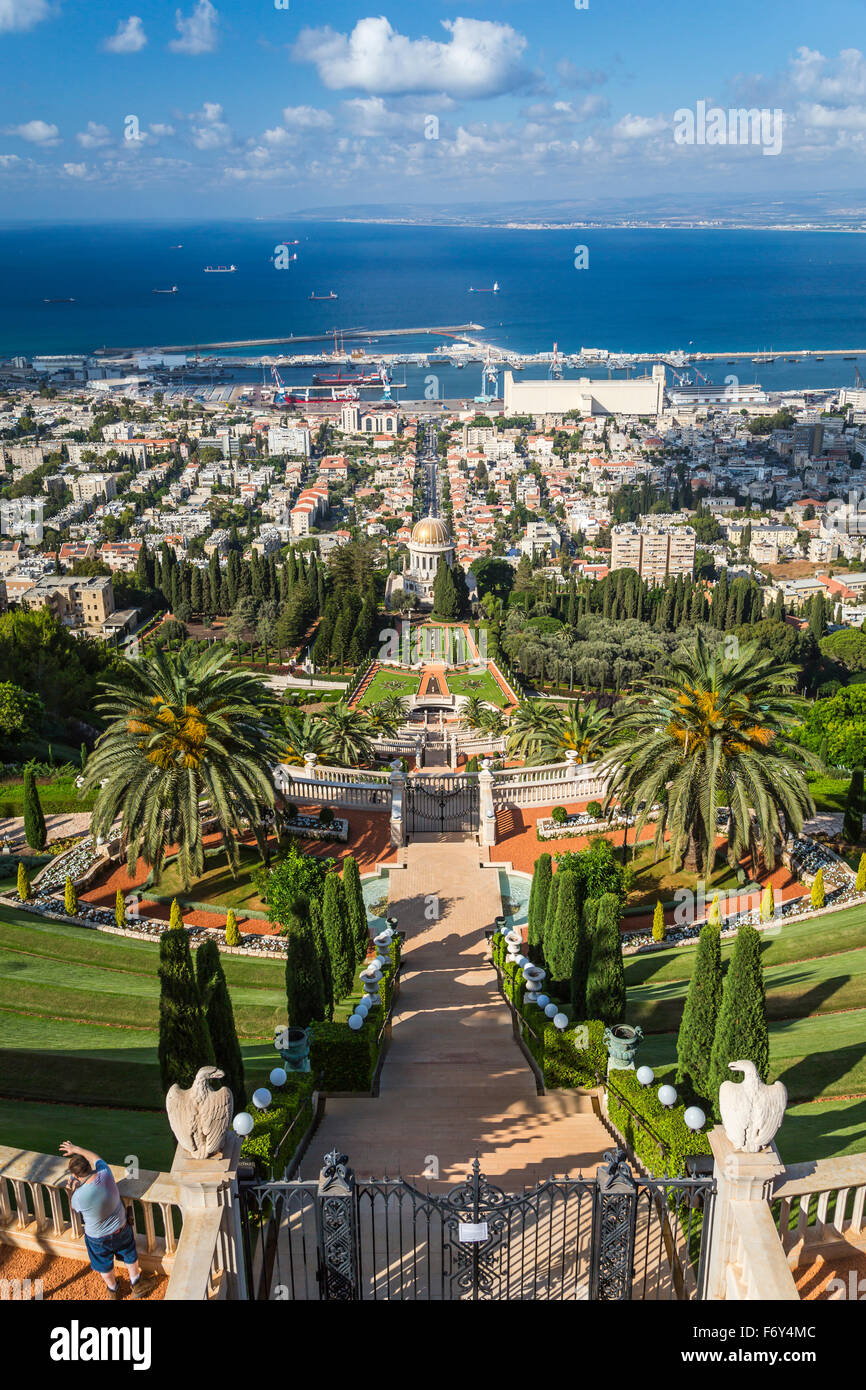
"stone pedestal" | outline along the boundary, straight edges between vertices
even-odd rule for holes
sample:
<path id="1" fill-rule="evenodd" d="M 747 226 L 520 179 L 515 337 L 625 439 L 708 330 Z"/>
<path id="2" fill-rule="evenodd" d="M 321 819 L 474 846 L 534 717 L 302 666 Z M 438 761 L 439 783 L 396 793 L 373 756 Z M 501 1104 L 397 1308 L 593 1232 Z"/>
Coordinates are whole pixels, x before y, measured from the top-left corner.
<path id="1" fill-rule="evenodd" d="M 754 1228 L 756 1238 L 744 1252 L 760 1297 L 770 1299 L 794 1299 L 798 1297 L 780 1240 L 776 1235 L 768 1202 L 775 1179 L 785 1171 L 775 1143 L 756 1153 L 744 1153 L 735 1149 L 721 1126 L 716 1126 L 709 1134 L 717 1186 L 705 1297 L 714 1300 L 725 1300 L 738 1275 L 737 1250 L 744 1227 Z M 745 1219 L 738 1221 L 738 1213 Z"/>

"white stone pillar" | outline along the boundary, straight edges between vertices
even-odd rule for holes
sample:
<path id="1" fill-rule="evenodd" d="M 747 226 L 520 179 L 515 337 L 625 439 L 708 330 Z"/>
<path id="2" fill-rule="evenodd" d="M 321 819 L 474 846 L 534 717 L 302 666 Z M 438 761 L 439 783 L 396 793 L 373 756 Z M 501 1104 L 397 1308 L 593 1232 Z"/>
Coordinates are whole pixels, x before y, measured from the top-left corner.
<path id="1" fill-rule="evenodd" d="M 404 803 L 405 775 L 398 759 L 392 763 L 392 770 L 389 778 L 391 794 L 390 842 L 392 847 L 402 847 L 405 842 L 405 814 Z"/>
<path id="2" fill-rule="evenodd" d="M 717 1190 L 711 1235 L 705 1297 L 717 1301 L 749 1296 L 740 1291 L 740 1275 L 744 1264 L 749 1267 L 750 1283 L 758 1289 L 757 1297 L 775 1300 L 799 1300 L 799 1295 L 774 1223 L 769 1201 L 774 1180 L 785 1171 L 775 1144 L 771 1144 L 756 1153 L 744 1153 L 735 1149 L 720 1124 L 709 1133 Z M 743 1242 L 742 1259 L 737 1259 L 743 1230 L 754 1231 L 754 1240 Z"/>
<path id="3" fill-rule="evenodd" d="M 568 766 L 566 772 L 567 780 L 576 781 L 579 777 L 579 753 L 575 750 L 567 750 L 565 756 Z"/>
<path id="4" fill-rule="evenodd" d="M 496 819 L 493 795 L 494 774 L 491 769 L 492 765 L 489 759 L 484 759 L 478 776 L 479 780 L 479 801 L 481 828 L 481 842 L 483 846 L 493 846 L 496 842 Z"/>

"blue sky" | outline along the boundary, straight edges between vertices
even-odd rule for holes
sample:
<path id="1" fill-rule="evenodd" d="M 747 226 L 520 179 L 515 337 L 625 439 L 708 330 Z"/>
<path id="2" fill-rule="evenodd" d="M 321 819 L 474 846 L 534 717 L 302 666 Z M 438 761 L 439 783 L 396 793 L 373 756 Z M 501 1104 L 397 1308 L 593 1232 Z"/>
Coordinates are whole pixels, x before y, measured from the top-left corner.
<path id="1" fill-rule="evenodd" d="M 858 194 L 866 185 L 866 58 L 856 42 L 866 31 L 863 0 L 730 0 L 711 9 L 697 0 L 590 0 L 582 10 L 571 0 L 481 0 L 453 5 L 434 0 L 376 6 L 339 0 L 321 7 L 308 0 L 181 0 L 180 7 L 157 0 L 0 0 L 0 186 L 4 219 L 270 216 L 310 206 L 389 202 L 431 203 L 616 197 L 697 192 L 715 195 L 764 192 L 768 199 L 824 189 Z M 761 144 L 677 143 L 677 112 L 695 110 L 701 100 L 712 107 L 760 107 L 778 115 L 781 149 L 771 154 Z"/>

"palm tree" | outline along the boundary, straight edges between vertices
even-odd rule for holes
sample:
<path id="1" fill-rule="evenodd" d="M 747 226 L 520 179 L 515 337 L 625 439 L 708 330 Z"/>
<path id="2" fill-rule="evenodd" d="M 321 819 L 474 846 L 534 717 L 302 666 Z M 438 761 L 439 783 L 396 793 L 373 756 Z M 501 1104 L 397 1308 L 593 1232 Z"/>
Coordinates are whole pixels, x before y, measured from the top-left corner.
<path id="1" fill-rule="evenodd" d="M 468 696 L 465 701 L 461 713 L 460 723 L 462 727 L 472 730 L 480 729 L 484 727 L 485 714 L 487 713 L 484 701 L 479 696 Z"/>
<path id="2" fill-rule="evenodd" d="M 548 702 L 532 702 L 541 705 L 541 710 L 522 721 L 512 747 L 523 755 L 528 765 L 542 765 L 563 760 L 566 752 L 576 752 L 578 764 L 596 761 L 606 741 L 609 726 L 607 714 L 594 703 L 584 706 L 580 701 L 564 704 Z M 518 712 L 512 718 L 512 728 Z"/>
<path id="3" fill-rule="evenodd" d="M 323 733 L 321 721 L 307 712 L 301 714 L 291 707 L 283 707 L 282 718 L 284 729 L 280 731 L 277 744 L 280 762 L 290 766 L 304 766 L 306 752 L 321 753 L 323 744 Z"/>
<path id="4" fill-rule="evenodd" d="M 547 728 L 551 707 L 550 702 L 542 699 L 526 699 L 521 701 L 511 715 L 509 726 L 509 753 L 520 756 L 527 754 Z"/>
<path id="5" fill-rule="evenodd" d="M 367 715 L 362 710 L 350 708 L 343 700 L 327 709 L 319 718 L 322 729 L 322 754 L 337 766 L 354 766 L 372 761 L 373 755 L 373 735 Z"/>
<path id="6" fill-rule="evenodd" d="M 402 697 L 395 695 L 390 695 L 368 708 L 367 712 L 369 727 L 372 733 L 377 737 L 393 738 L 406 720 L 408 709 L 406 700 Z"/>
<path id="7" fill-rule="evenodd" d="M 277 757 L 273 732 L 275 705 L 267 689 L 251 674 L 226 668 L 229 652 L 216 646 L 203 654 L 159 652 L 130 668 L 119 682 L 106 685 L 97 709 L 109 722 L 87 763 L 83 790 L 98 791 L 92 818 L 93 834 L 106 836 L 119 816 L 130 871 L 140 856 L 158 875 L 168 846 L 177 845 L 179 867 L 184 887 L 204 871 L 201 803 L 206 801 L 219 824 L 230 866 L 235 873 L 239 859 L 236 835 L 251 828 L 264 855 L 263 814 L 273 808 L 274 794 L 271 766 Z"/>
<path id="8" fill-rule="evenodd" d="M 609 723 L 614 747 L 603 763 L 610 775 L 608 802 L 615 796 L 629 808 L 644 804 L 636 819 L 636 838 L 647 821 L 653 802 L 662 805 L 654 841 L 659 852 L 668 836 L 672 862 L 709 875 L 713 872 L 718 807 L 731 806 L 728 859 L 733 865 L 748 851 L 755 858 L 757 836 L 768 868 L 775 866 L 775 835 L 780 834 L 782 817 L 788 832 L 796 834 L 814 809 L 804 771 L 819 766 L 820 759 L 789 741 L 785 734 L 802 715 L 804 702 L 793 693 L 799 668 L 778 663 L 772 654 L 751 643 L 731 658 L 709 647 L 700 633 L 692 646 L 672 657 L 665 674 L 643 679 L 638 692 L 623 701 Z"/>
<path id="9" fill-rule="evenodd" d="M 483 712 L 480 728 L 486 733 L 494 737 L 500 737 L 505 731 L 506 726 L 504 718 L 500 710 L 496 709 L 485 708 Z"/>

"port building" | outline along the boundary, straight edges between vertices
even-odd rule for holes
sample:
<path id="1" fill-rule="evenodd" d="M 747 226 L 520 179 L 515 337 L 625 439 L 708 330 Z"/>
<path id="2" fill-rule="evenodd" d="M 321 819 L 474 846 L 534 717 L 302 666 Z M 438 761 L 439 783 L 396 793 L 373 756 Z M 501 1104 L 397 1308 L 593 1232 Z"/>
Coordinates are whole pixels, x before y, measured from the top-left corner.
<path id="1" fill-rule="evenodd" d="M 506 415 L 528 415 L 559 414 L 574 410 L 584 415 L 623 414 L 657 416 L 663 412 L 665 397 L 665 367 L 657 362 L 653 367 L 651 376 L 631 379 L 595 379 L 587 378 L 515 381 L 511 370 L 504 373 L 504 411 Z"/>

